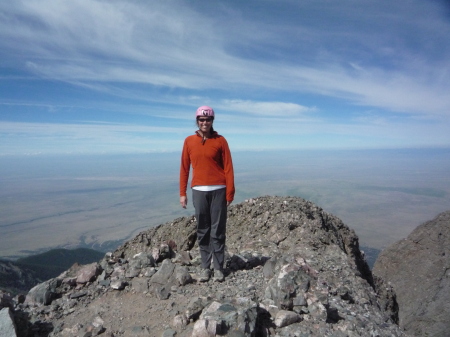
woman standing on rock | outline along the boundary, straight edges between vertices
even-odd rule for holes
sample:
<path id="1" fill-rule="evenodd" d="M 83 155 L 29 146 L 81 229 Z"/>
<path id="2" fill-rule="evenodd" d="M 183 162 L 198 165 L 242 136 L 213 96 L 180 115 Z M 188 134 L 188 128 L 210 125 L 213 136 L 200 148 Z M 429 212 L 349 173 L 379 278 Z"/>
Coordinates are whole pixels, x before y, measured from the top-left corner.
<path id="1" fill-rule="evenodd" d="M 200 277 L 201 283 L 209 280 L 211 276 L 211 259 L 214 266 L 214 280 L 220 282 L 224 280 L 223 270 L 227 212 L 227 207 L 233 201 L 235 192 L 233 167 L 231 155 L 226 139 L 213 130 L 214 110 L 209 106 L 200 106 L 196 112 L 196 121 L 198 129 L 194 135 L 189 136 L 185 139 L 181 157 L 180 178 L 180 204 L 185 209 L 188 201 L 186 193 L 191 164 L 193 169 L 193 176 L 191 184 L 193 201 L 197 223 L 197 236 L 202 263 L 202 271 Z"/>

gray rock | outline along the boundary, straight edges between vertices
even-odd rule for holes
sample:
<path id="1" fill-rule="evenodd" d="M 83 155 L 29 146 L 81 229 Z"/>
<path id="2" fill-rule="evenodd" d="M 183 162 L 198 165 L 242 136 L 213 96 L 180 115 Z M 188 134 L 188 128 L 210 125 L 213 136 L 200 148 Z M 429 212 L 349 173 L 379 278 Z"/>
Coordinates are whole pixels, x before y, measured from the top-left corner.
<path id="1" fill-rule="evenodd" d="M 173 276 L 175 268 L 175 264 L 172 263 L 170 259 L 166 259 L 162 262 L 161 266 L 155 274 L 151 277 L 150 282 L 152 284 L 166 285 L 172 283 L 173 281 Z"/>
<path id="2" fill-rule="evenodd" d="M 70 298 L 73 299 L 79 298 L 87 295 L 89 293 L 86 291 L 78 291 L 80 292 L 75 292 L 71 294 L 70 293 Z"/>
<path id="3" fill-rule="evenodd" d="M 151 267 L 155 267 L 155 261 L 154 257 L 150 254 L 146 252 L 141 252 L 135 255 L 134 255 L 132 260 L 130 261 L 130 265 L 134 265 L 137 267 L 142 268 Z"/>
<path id="4" fill-rule="evenodd" d="M 257 304 L 251 301 L 244 301 L 232 303 L 220 303 L 215 301 L 205 308 L 200 316 L 200 320 L 204 321 L 207 327 L 211 326 L 215 333 L 221 335 L 227 334 L 229 332 L 234 331 L 234 332 L 238 331 L 242 333 L 247 334 L 250 336 L 255 334 L 257 315 Z"/>
<path id="5" fill-rule="evenodd" d="M 141 252 L 135 255 L 134 255 L 132 259 L 130 259 L 128 263 L 128 267 L 125 273 L 125 276 L 129 278 L 133 278 L 139 276 L 142 271 L 142 270 L 146 271 L 147 268 L 150 268 L 155 266 L 155 260 L 152 255 L 145 252 Z"/>
<path id="6" fill-rule="evenodd" d="M 385 281 L 377 285 L 378 294 L 383 297 L 392 292 L 389 288 L 391 285 L 396 295 L 399 313 L 399 325 L 413 336 L 448 336 L 450 329 L 450 279 L 450 210 L 440 214 L 434 219 L 419 226 L 406 238 L 391 245 L 381 253 L 375 263 L 373 271 L 376 276 Z M 392 311 L 396 310 L 395 303 L 384 301 L 383 305 Z"/>
<path id="7" fill-rule="evenodd" d="M 189 272 L 187 267 L 177 265 L 175 268 L 175 278 L 178 284 L 179 285 L 183 286 L 193 281 L 192 277 Z"/>
<path id="8" fill-rule="evenodd" d="M 191 265 L 191 257 L 189 252 L 187 251 L 180 251 L 182 252 L 177 252 L 175 256 L 172 261 L 172 262 L 176 263 L 180 263 L 182 265 Z"/>
<path id="9" fill-rule="evenodd" d="M 229 268 L 232 270 L 236 270 L 245 269 L 248 261 L 247 260 L 246 258 L 241 255 L 237 254 L 234 254 L 231 258 L 228 263 Z"/>
<path id="10" fill-rule="evenodd" d="M 97 277 L 97 276 L 101 274 L 102 270 L 100 264 L 96 263 L 91 263 L 93 264 L 89 264 L 82 267 L 77 274 L 76 278 L 76 282 L 80 284 L 85 284 L 85 283 L 94 281 Z"/>
<path id="11" fill-rule="evenodd" d="M 133 278 L 139 276 L 141 272 L 141 268 L 140 268 L 130 267 L 132 268 L 128 268 L 125 273 L 125 277 L 129 278 Z"/>
<path id="12" fill-rule="evenodd" d="M 130 329 L 129 328 L 129 333 L 125 335 L 133 336 L 148 337 L 152 336 L 152 335 L 147 327 L 143 326 L 135 326 Z"/>
<path id="13" fill-rule="evenodd" d="M 301 321 L 301 316 L 296 313 L 291 311 L 281 310 L 277 313 L 274 322 L 276 326 L 281 328 L 292 324 Z"/>
<path id="14" fill-rule="evenodd" d="M 164 242 L 160 244 L 159 253 L 159 258 L 157 261 L 157 262 L 167 259 L 172 258 L 172 250 L 169 244 L 165 242 Z"/>
<path id="15" fill-rule="evenodd" d="M 142 276 L 150 278 L 151 277 L 155 274 L 157 270 L 153 267 L 144 267 L 146 268 L 142 268 L 141 271 Z"/>
<path id="16" fill-rule="evenodd" d="M 176 328 L 181 329 L 183 329 L 188 325 L 189 321 L 185 314 L 178 314 L 180 315 L 176 315 L 173 319 L 172 325 Z"/>
<path id="17" fill-rule="evenodd" d="M 127 283 L 125 280 L 117 279 L 119 280 L 115 280 L 111 281 L 110 286 L 113 289 L 118 290 L 122 290 L 126 287 Z"/>
<path id="18" fill-rule="evenodd" d="M 290 261 L 287 259 L 278 259 L 274 268 L 277 272 L 268 283 L 268 286 L 265 293 L 267 298 L 273 300 L 275 304 L 281 309 L 286 310 L 292 310 L 294 306 L 293 302 L 297 295 L 301 296 L 308 291 L 311 279 L 311 277 L 303 270 L 301 266 L 294 261 Z"/>
<path id="19" fill-rule="evenodd" d="M 166 286 L 157 285 L 153 285 L 152 288 L 154 293 L 159 300 L 166 300 L 169 298 L 170 294 L 170 289 Z"/>
<path id="20" fill-rule="evenodd" d="M 109 279 L 105 279 L 107 280 L 101 280 L 97 283 L 101 286 L 104 287 L 109 287 L 111 283 L 111 280 Z"/>
<path id="21" fill-rule="evenodd" d="M 149 282 L 148 278 L 142 277 L 144 278 L 134 278 L 131 283 L 132 289 L 139 293 L 143 293 L 148 292 L 149 288 Z"/>
<path id="22" fill-rule="evenodd" d="M 76 280 L 77 282 L 77 276 L 73 276 L 75 277 L 67 277 L 62 280 L 62 283 L 67 285 L 71 287 L 75 287 L 77 283 Z"/>
<path id="23" fill-rule="evenodd" d="M 162 334 L 161 337 L 172 337 L 176 336 L 177 332 L 175 330 L 171 329 L 169 329 L 165 330 Z"/>
<path id="24" fill-rule="evenodd" d="M 120 265 L 115 265 L 113 271 L 110 276 L 111 280 L 116 280 L 123 279 L 125 278 L 126 270 L 124 266 Z"/>
<path id="25" fill-rule="evenodd" d="M 380 277 L 376 275 L 374 275 L 375 288 L 380 305 L 385 314 L 386 320 L 390 320 L 399 325 L 399 308 L 397 300 L 397 296 L 392 285 Z M 340 294 L 341 298 L 347 300 L 351 303 L 354 303 L 354 300 L 350 293 L 347 289 Z"/>
<path id="26" fill-rule="evenodd" d="M 221 329 L 220 324 L 221 326 L 221 322 L 217 322 L 212 320 L 206 319 L 200 319 L 195 322 L 192 333 L 191 337 L 214 337 Z"/>
<path id="27" fill-rule="evenodd" d="M 159 261 L 161 260 L 160 257 L 160 252 L 159 248 L 153 248 L 151 253 L 153 258 L 155 261 Z"/>
<path id="28" fill-rule="evenodd" d="M 275 274 L 275 270 L 276 260 L 275 258 L 271 258 L 271 259 L 267 261 L 264 265 L 263 272 L 264 277 L 267 279 L 271 279 Z"/>
<path id="29" fill-rule="evenodd" d="M 211 302 L 211 299 L 198 297 L 193 297 L 190 301 L 186 309 L 186 317 L 189 319 L 197 319 L 201 313 L 204 308 Z"/>
<path id="30" fill-rule="evenodd" d="M 51 304 L 52 300 L 56 298 L 57 294 L 57 288 L 61 283 L 61 279 L 52 279 L 47 281 L 46 281 L 37 285 L 30 290 L 27 295 L 25 302 L 32 305 L 47 305 Z"/>

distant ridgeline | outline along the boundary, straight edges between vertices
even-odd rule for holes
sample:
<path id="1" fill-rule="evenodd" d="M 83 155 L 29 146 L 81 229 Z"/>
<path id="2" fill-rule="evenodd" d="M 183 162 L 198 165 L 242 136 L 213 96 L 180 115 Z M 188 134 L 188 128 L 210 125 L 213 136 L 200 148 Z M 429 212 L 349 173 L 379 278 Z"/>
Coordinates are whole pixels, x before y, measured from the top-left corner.
<path id="1" fill-rule="evenodd" d="M 87 264 L 101 260 L 105 253 L 86 248 L 79 248 L 74 250 L 60 249 L 53 249 L 47 252 L 19 259 L 15 261 L 0 260 L 0 289 L 15 295 L 21 293 L 26 293 L 35 285 L 46 280 L 56 277 L 64 271 L 70 268 L 74 263 Z"/>

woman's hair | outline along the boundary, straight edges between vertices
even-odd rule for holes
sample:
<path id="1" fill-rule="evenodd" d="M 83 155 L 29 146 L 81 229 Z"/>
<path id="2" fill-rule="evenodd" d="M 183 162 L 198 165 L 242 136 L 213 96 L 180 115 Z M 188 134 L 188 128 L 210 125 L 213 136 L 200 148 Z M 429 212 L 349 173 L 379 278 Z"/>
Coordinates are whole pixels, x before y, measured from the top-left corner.
<path id="1" fill-rule="evenodd" d="M 214 117 L 209 117 L 212 119 L 211 130 L 210 128 L 210 132 L 212 135 L 215 131 L 213 128 Z M 196 119 L 196 124 L 197 128 L 199 126 L 198 122 L 198 118 L 202 117 L 201 116 L 197 116 Z"/>

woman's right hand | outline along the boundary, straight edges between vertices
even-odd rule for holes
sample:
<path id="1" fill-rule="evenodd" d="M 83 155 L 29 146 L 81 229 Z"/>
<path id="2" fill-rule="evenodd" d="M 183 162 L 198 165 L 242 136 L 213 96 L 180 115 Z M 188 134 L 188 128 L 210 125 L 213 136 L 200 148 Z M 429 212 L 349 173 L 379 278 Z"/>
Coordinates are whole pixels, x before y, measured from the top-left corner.
<path id="1" fill-rule="evenodd" d="M 180 203 L 182 207 L 186 209 L 188 200 L 186 196 L 181 196 L 180 199 Z"/>

